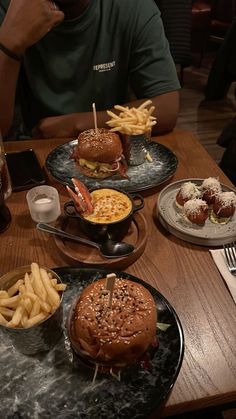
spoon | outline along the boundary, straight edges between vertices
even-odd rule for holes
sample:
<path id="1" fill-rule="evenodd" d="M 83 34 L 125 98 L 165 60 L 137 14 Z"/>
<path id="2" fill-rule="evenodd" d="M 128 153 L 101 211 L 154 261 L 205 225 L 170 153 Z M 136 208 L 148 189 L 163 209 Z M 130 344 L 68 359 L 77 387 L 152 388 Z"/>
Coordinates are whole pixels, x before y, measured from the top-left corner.
<path id="1" fill-rule="evenodd" d="M 130 244 L 123 242 L 116 242 L 109 239 L 105 242 L 101 243 L 94 242 L 79 236 L 73 235 L 45 223 L 38 223 L 35 227 L 39 230 L 65 238 L 85 244 L 96 247 L 101 253 L 104 257 L 109 258 L 115 258 L 129 255 L 131 253 L 134 251 L 134 246 Z"/>

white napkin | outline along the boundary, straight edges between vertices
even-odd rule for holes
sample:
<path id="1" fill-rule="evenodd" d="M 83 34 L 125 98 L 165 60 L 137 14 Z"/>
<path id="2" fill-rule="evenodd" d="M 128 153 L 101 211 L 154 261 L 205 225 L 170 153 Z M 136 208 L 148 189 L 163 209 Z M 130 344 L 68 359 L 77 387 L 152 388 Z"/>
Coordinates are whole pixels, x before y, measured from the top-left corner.
<path id="1" fill-rule="evenodd" d="M 223 249 L 219 249 L 213 250 L 209 249 L 209 250 L 216 265 L 219 271 L 224 279 L 231 294 L 236 304 L 236 276 L 232 275 L 229 271 L 227 267 Z"/>

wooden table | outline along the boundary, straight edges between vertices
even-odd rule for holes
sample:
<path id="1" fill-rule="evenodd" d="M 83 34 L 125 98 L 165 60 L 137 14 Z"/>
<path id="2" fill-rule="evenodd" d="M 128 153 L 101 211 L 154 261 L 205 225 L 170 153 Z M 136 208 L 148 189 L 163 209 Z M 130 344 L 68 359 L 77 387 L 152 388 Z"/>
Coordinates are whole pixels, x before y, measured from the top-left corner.
<path id="1" fill-rule="evenodd" d="M 126 271 L 143 279 L 155 287 L 168 299 L 175 309 L 181 321 L 185 337 L 185 354 L 181 370 L 163 412 L 163 416 L 168 416 L 183 412 L 228 404 L 236 401 L 236 306 L 211 258 L 208 248 L 190 244 L 181 240 L 164 230 L 156 218 L 155 210 L 158 193 L 163 187 L 163 185 L 145 197 L 145 207 L 142 211 L 148 223 L 148 240 L 144 254 Z M 47 267 L 66 266 L 65 260 L 60 255 L 52 237 L 35 230 L 35 225 L 30 218 L 26 202 L 26 191 L 14 193 L 7 201 L 12 215 L 11 225 L 0 237 L 0 275 L 15 267 L 28 264 L 33 260 Z M 158 141 L 173 150 L 179 161 L 178 169 L 170 182 L 186 178 L 218 176 L 221 182 L 233 186 L 193 135 L 189 132 L 177 130 L 170 134 L 158 137 Z M 5 151 L 15 151 L 33 147 L 43 167 L 47 154 L 64 140 L 52 140 L 12 142 L 5 143 Z M 68 199 L 65 187 L 49 178 L 48 183 L 54 185 L 59 191 L 61 203 Z"/>

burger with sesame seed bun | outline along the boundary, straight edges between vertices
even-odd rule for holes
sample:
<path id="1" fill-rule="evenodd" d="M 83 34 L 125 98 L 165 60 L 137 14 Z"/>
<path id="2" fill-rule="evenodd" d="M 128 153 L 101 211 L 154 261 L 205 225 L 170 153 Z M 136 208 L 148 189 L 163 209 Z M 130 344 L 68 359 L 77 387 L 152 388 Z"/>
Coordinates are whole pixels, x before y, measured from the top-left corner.
<path id="1" fill-rule="evenodd" d="M 119 369 L 137 362 L 151 345 L 156 346 L 157 311 L 153 297 L 147 289 L 142 285 L 127 279 L 122 279 L 116 278 L 114 285 L 112 296 L 112 300 L 109 299 L 110 293 L 106 286 L 106 277 L 87 286 L 76 300 L 70 311 L 68 319 L 68 335 L 74 350 L 81 358 L 88 362 L 98 366 Z"/>
<path id="2" fill-rule="evenodd" d="M 112 176 L 117 173 L 126 178 L 127 165 L 123 155 L 123 150 L 121 141 L 119 135 L 107 129 L 102 128 L 100 129 L 90 129 L 81 133 L 78 138 L 78 143 L 75 147 L 71 156 L 71 158 L 75 160 L 81 173 L 89 177 L 103 179 Z"/>

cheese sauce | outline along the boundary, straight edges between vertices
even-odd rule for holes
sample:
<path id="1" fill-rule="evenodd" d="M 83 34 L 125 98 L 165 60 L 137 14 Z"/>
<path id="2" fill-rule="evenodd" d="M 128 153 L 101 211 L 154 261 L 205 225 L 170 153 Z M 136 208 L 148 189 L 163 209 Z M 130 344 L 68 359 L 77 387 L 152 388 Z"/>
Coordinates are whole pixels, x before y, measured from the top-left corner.
<path id="1" fill-rule="evenodd" d="M 115 222 L 121 220 L 129 215 L 132 210 L 132 202 L 127 195 L 112 189 L 99 189 L 91 192 L 92 202 L 94 209 L 93 213 L 83 217 L 87 220 L 98 223 L 110 223 Z"/>

